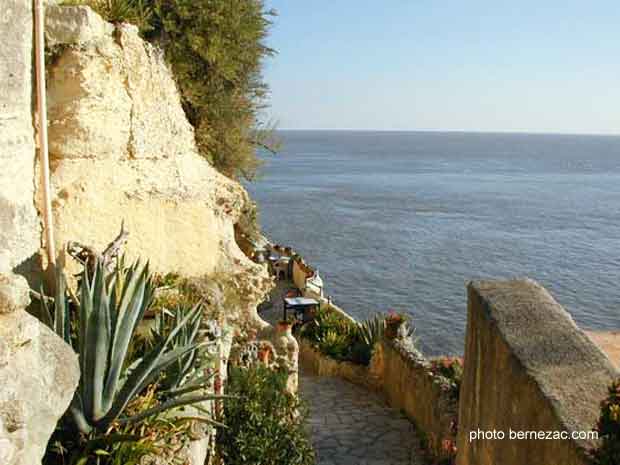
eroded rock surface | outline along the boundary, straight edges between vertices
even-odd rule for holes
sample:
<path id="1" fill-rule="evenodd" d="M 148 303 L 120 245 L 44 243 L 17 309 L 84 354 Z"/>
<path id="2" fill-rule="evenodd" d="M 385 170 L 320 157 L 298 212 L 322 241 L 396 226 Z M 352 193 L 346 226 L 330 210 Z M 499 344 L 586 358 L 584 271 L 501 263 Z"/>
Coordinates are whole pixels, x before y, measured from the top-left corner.
<path id="1" fill-rule="evenodd" d="M 54 58 L 48 72 L 50 156 L 52 160 L 53 208 L 57 230 L 56 239 L 60 247 L 72 239 L 102 249 L 117 232 L 123 219 L 130 234 L 127 251 L 151 260 L 153 269 L 160 271 L 177 271 L 189 277 L 221 272 L 265 277 L 266 271 L 252 262 L 241 251 L 234 240 L 234 226 L 250 198 L 240 184 L 220 174 L 197 153 L 193 128 L 186 119 L 174 79 L 165 62 L 162 51 L 141 39 L 136 28 L 129 25 L 113 26 L 85 7 L 54 6 L 47 9 L 47 40 L 54 45 Z"/>
<path id="2" fill-rule="evenodd" d="M 0 9 L 0 79 L 0 253 L 0 267 L 15 268 L 38 252 L 40 245 L 40 226 L 33 200 L 34 190 L 34 162 L 35 152 L 32 111 L 32 33 L 32 2 L 28 0 L 3 0 Z"/>
<path id="3" fill-rule="evenodd" d="M 4 465 L 32 465 L 40 463 L 49 439 L 59 419 L 68 407 L 79 380 L 78 358 L 71 348 L 46 326 L 23 310 L 24 303 L 28 304 L 28 298 L 24 302 L 22 290 L 28 286 L 23 278 L 1 273 L 0 278 L 0 319 L 0 463 Z M 15 287 L 8 287 L 10 282 Z"/>
<path id="4" fill-rule="evenodd" d="M 4 273 L 0 271 L 0 314 L 8 314 L 26 308 L 30 302 L 28 285 L 24 278 L 21 277 L 9 272 Z"/>

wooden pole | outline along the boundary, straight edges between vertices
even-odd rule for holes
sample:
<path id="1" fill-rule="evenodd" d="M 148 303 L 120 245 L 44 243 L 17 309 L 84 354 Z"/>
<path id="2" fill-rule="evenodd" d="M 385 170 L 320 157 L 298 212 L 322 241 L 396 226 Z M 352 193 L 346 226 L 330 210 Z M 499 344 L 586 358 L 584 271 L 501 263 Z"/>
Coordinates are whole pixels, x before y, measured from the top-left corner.
<path id="1" fill-rule="evenodd" d="M 43 212 L 47 254 L 48 262 L 52 269 L 55 270 L 56 258 L 51 201 L 50 176 L 48 143 L 46 90 L 45 69 L 44 13 L 44 9 L 43 0 L 34 0 L 35 40 L 35 63 L 38 117 L 39 128 L 39 150 L 41 170 L 41 185 L 43 189 Z"/>

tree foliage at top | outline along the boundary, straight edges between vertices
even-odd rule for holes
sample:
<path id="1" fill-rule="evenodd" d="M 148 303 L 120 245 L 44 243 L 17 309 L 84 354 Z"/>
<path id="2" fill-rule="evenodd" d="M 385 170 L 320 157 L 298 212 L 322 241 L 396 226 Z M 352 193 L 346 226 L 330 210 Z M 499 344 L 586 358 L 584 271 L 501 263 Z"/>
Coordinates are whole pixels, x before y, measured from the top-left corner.
<path id="1" fill-rule="evenodd" d="M 261 76 L 262 58 L 273 55 L 274 51 L 265 45 L 265 40 L 275 12 L 265 10 L 263 0 L 156 0 L 154 28 L 147 36 L 158 37 L 161 41 L 180 87 L 187 116 L 196 129 L 196 139 L 200 152 L 210 160 L 218 170 L 231 177 L 241 176 L 252 180 L 260 163 L 256 155 L 256 145 L 271 147 L 269 129 L 261 126 L 257 115 L 264 107 L 268 89 Z"/>

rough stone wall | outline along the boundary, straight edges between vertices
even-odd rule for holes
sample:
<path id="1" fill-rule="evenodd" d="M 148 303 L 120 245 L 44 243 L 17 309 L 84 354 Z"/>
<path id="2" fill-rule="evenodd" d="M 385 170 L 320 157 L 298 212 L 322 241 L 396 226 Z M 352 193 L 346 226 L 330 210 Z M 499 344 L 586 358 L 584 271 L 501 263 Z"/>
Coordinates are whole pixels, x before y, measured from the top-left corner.
<path id="1" fill-rule="evenodd" d="M 25 311 L 30 302 L 28 286 L 24 278 L 12 274 L 11 269 L 28 275 L 37 266 L 41 231 L 34 200 L 35 182 L 35 150 L 33 120 L 33 21 L 32 0 L 3 0 L 0 17 L 0 349 L 0 465 L 32 465 L 40 463 L 49 438 L 54 430 L 57 422 L 68 406 L 79 379 L 79 371 L 77 357 L 69 346 L 44 325 Z"/>
<path id="2" fill-rule="evenodd" d="M 373 358 L 372 370 L 380 372 L 382 382 L 382 389 L 390 405 L 405 412 L 408 417 L 414 421 L 420 432 L 424 434 L 428 453 L 439 461 L 452 455 L 452 447 L 456 442 L 456 433 L 458 409 L 458 401 L 450 391 L 449 387 L 436 376 L 431 373 L 429 361 L 417 350 L 410 339 L 399 341 L 384 341 Z"/>
<path id="3" fill-rule="evenodd" d="M 177 88 L 160 50 L 142 41 L 133 26 L 112 26 L 86 7 L 62 7 L 49 0 L 46 15 L 46 37 L 49 48 L 48 103 L 53 209 L 58 251 L 62 251 L 66 242 L 73 239 L 101 250 L 118 232 L 122 220 L 131 237 L 126 247 L 128 254 L 150 259 L 154 271 L 177 271 L 186 276 L 211 275 L 222 288 L 218 302 L 227 313 L 227 322 L 235 329 L 243 322 L 265 332 L 274 331 L 256 315 L 256 306 L 273 285 L 266 269 L 248 260 L 235 243 L 234 227 L 250 197 L 239 184 L 219 174 L 197 153 L 193 131 L 183 112 Z M 40 322 L 22 310 L 29 303 L 26 281 L 0 273 L 0 465 L 32 465 L 39 462 L 53 429 L 72 397 L 80 376 L 74 352 Z M 32 100 L 32 1 L 23 0 L 3 0 L 0 9 L 0 190 L 0 271 L 14 269 L 36 279 L 40 270 L 41 227 L 36 207 L 41 208 L 35 157 Z M 202 457 L 206 448 L 204 440 L 191 443 Z M 69 274 L 78 269 L 67 259 Z"/>
<path id="4" fill-rule="evenodd" d="M 469 285 L 468 318 L 466 339 L 464 372 L 460 397 L 457 465 L 501 465 L 545 464 L 581 465 L 587 463 L 587 450 L 596 445 L 594 441 L 578 440 L 469 440 L 469 431 L 503 431 L 507 436 L 510 431 L 588 431 L 594 427 L 599 415 L 599 403 L 604 398 L 608 384 L 618 373 L 607 358 L 575 324 L 568 314 L 543 287 L 530 280 L 478 282 Z"/>
<path id="5" fill-rule="evenodd" d="M 32 69 L 33 39 L 32 0 L 3 0 L 0 9 L 0 197 L 0 264 L 12 268 L 28 268 L 27 261 L 37 253 L 40 246 L 40 225 L 34 203 L 34 167 L 35 151 L 32 109 L 32 85 L 33 73 Z"/>

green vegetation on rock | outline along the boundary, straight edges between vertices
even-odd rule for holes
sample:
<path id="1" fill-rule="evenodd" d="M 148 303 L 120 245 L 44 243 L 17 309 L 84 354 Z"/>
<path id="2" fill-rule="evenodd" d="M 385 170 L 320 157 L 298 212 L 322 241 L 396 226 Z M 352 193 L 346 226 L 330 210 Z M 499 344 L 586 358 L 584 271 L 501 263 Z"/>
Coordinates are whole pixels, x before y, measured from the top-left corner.
<path id="1" fill-rule="evenodd" d="M 360 323 L 354 322 L 326 309 L 320 309 L 314 319 L 302 327 L 300 335 L 311 342 L 322 353 L 337 360 L 348 361 L 363 365 L 369 365 L 375 347 L 386 335 L 386 316 L 379 314 Z"/>
<path id="2" fill-rule="evenodd" d="M 431 372 L 435 375 L 443 376 L 450 384 L 450 391 L 454 398 L 458 400 L 459 396 L 463 373 L 463 360 L 458 357 L 441 357 L 430 360 L 431 368 Z"/>

